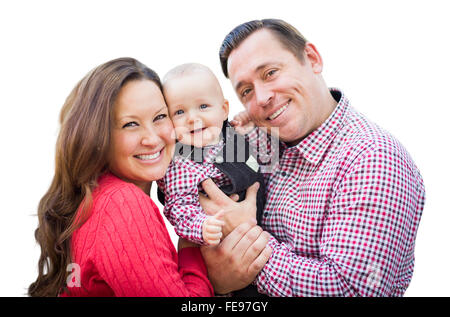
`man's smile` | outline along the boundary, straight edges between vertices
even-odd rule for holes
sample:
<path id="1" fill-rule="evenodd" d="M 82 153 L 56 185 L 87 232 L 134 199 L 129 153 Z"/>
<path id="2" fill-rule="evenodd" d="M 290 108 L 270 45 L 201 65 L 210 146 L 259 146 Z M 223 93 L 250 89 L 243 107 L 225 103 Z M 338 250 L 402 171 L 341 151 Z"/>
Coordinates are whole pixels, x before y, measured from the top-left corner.
<path id="1" fill-rule="evenodd" d="M 281 115 L 287 108 L 289 105 L 291 101 L 291 99 L 289 99 L 288 102 L 283 105 L 266 119 L 270 121 L 271 121 L 275 119 Z"/>

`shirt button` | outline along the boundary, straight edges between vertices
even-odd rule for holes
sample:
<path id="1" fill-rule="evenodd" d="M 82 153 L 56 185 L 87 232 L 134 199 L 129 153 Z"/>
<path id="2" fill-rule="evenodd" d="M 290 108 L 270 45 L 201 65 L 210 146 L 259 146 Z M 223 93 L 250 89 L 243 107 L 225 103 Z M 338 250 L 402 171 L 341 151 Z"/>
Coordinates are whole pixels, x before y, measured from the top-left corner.
<path id="1" fill-rule="evenodd" d="M 264 217 L 266 217 L 270 214 L 268 212 L 264 212 L 263 216 L 264 214 Z"/>
<path id="2" fill-rule="evenodd" d="M 218 156 L 215 158 L 215 162 L 220 164 L 221 163 L 225 162 L 224 161 L 223 157 L 222 156 Z"/>

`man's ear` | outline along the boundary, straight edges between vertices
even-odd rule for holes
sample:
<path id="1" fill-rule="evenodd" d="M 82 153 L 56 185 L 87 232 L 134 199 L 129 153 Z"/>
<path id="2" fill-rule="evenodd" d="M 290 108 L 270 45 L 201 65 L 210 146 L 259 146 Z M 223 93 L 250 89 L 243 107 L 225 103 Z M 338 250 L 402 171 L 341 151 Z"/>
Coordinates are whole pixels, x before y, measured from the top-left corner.
<path id="1" fill-rule="evenodd" d="M 310 63 L 313 72 L 317 74 L 322 72 L 323 68 L 323 63 L 322 58 L 314 44 L 307 42 L 305 46 L 304 52 L 305 62 Z"/>
<path id="2" fill-rule="evenodd" d="M 229 110 L 229 103 L 227 99 L 224 99 L 223 105 L 222 105 L 224 112 L 224 119 L 222 120 L 226 120 L 228 118 Z"/>

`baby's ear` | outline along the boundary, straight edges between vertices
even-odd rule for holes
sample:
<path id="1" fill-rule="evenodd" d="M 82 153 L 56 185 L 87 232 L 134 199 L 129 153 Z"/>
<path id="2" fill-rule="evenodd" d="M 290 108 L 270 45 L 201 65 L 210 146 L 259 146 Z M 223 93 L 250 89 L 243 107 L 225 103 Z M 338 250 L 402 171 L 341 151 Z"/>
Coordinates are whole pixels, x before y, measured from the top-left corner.
<path id="1" fill-rule="evenodd" d="M 226 120 L 228 118 L 229 110 L 229 103 L 227 99 L 224 99 L 223 106 L 222 105 L 224 112 L 224 119 L 222 120 Z"/>

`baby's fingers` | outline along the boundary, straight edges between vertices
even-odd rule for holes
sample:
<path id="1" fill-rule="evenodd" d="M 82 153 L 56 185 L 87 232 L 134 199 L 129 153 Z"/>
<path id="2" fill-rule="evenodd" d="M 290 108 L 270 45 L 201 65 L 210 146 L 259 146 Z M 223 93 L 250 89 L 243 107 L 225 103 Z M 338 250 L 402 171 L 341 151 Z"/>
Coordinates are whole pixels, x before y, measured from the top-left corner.
<path id="1" fill-rule="evenodd" d="M 208 225 L 205 227 L 205 231 L 208 233 L 213 233 L 213 234 L 215 233 L 222 232 L 222 230 L 223 224 L 218 224 L 220 225 Z"/>
<path id="2" fill-rule="evenodd" d="M 222 232 L 218 232 L 220 233 L 210 234 L 205 234 L 204 241 L 209 245 L 217 245 L 222 237 Z"/>

